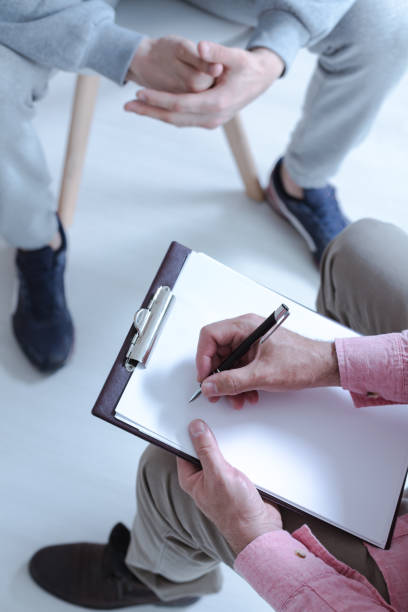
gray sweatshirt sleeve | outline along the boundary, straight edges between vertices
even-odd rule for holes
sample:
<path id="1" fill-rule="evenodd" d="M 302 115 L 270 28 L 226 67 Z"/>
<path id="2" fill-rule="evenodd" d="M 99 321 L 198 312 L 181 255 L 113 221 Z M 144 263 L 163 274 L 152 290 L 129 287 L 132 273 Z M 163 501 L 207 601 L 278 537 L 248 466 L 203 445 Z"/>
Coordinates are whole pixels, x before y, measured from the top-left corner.
<path id="1" fill-rule="evenodd" d="M 250 49 L 256 47 L 266 47 L 277 53 L 284 60 L 286 71 L 290 66 L 296 54 L 301 47 L 308 47 L 317 43 L 327 36 L 350 8 L 356 0 L 266 0 L 262 1 L 256 0 L 259 10 L 258 21 L 253 34 L 247 46 Z"/>
<path id="2" fill-rule="evenodd" d="M 131 60 L 143 35 L 118 26 L 114 22 L 114 10 L 102 0 L 12 0 L 0 0 L 0 43 L 27 57 L 35 62 L 48 67 L 77 72 L 88 67 L 121 85 L 124 82 Z"/>

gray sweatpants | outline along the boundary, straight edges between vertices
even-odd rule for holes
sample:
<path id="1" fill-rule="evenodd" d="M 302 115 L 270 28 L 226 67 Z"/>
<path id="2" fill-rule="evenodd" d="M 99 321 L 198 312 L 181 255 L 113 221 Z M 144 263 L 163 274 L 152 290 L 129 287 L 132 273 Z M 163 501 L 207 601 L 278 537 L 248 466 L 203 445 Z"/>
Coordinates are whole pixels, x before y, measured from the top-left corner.
<path id="1" fill-rule="evenodd" d="M 127 557 L 127 564 L 133 573 L 153 590 L 164 601 L 190 595 L 201 595 L 217 592 L 221 587 L 221 577 L 218 565 L 221 561 L 232 567 L 235 556 L 226 541 L 211 522 L 199 511 L 190 497 L 179 488 L 175 457 L 157 447 L 149 446 L 140 460 L 137 481 L 137 514 L 134 521 Z M 323 257 L 321 271 L 321 286 L 318 298 L 318 310 L 364 334 L 387 332 L 408 328 L 408 281 L 404 264 L 408 259 L 408 235 L 392 225 L 368 219 L 364 219 L 349 226 L 328 246 Z M 360 540 L 310 516 L 307 523 L 316 537 L 335 557 L 361 572 L 388 601 L 387 589 L 381 572 Z M 295 512 L 282 508 L 283 527 L 291 533 L 305 523 L 305 518 Z M 400 514 L 408 513 L 408 495 L 400 505 Z M 378 244 L 382 244 L 382 258 L 377 257 Z"/>
<path id="2" fill-rule="evenodd" d="M 408 8 L 405 0 L 357 0 L 329 36 L 310 50 L 318 55 L 318 62 L 307 93 L 301 119 L 293 134 L 285 155 L 287 167 L 294 180 L 303 187 L 318 187 L 324 185 L 336 171 L 349 150 L 359 142 L 369 129 L 387 94 L 403 73 L 408 60 Z M 11 245 L 28 249 L 38 248 L 48 243 L 56 231 L 55 199 L 49 188 L 49 178 L 43 153 L 32 124 L 35 103 L 45 95 L 50 71 L 13 52 L 8 48 L 0 45 L 0 149 L 2 156 L 0 167 L 0 232 Z M 240 19 L 235 10 L 232 14 L 235 20 Z"/>

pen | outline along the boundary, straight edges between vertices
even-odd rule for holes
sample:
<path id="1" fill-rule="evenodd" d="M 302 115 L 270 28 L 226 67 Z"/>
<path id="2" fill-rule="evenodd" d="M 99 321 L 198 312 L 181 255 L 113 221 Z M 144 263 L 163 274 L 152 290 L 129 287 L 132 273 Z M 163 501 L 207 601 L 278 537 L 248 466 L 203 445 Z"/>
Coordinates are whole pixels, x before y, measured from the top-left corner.
<path id="1" fill-rule="evenodd" d="M 210 375 L 230 369 L 233 365 L 236 362 L 248 352 L 252 345 L 260 339 L 262 343 L 267 340 L 270 336 L 283 322 L 289 315 L 289 308 L 284 304 L 282 304 L 266 319 L 245 339 L 241 343 Z M 201 393 L 201 384 L 200 387 L 192 396 L 189 401 L 189 403 L 196 399 Z"/>

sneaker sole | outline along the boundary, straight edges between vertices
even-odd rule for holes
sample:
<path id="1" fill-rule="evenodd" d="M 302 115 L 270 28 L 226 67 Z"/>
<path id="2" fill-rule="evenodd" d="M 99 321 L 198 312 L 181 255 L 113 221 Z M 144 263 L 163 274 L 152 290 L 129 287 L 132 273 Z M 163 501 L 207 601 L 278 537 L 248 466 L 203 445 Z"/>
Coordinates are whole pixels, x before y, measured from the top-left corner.
<path id="1" fill-rule="evenodd" d="M 272 180 L 265 191 L 267 202 L 276 213 L 290 223 L 306 242 L 309 249 L 312 253 L 317 252 L 317 248 L 313 239 L 296 217 L 290 212 L 284 202 L 282 201 L 273 185 Z"/>

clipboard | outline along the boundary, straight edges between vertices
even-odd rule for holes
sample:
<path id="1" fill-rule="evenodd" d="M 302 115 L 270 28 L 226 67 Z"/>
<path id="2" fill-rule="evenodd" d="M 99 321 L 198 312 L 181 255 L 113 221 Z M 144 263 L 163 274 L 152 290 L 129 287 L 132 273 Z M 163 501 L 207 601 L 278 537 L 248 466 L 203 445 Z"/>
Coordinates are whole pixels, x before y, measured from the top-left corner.
<path id="1" fill-rule="evenodd" d="M 172 242 L 142 303 L 140 308 L 135 315 L 134 322 L 130 328 L 92 410 L 93 415 L 142 439 L 198 465 L 200 464 L 197 458 L 129 424 L 115 416 L 116 409 L 136 366 L 145 364 L 154 346 L 155 341 L 165 323 L 167 311 L 171 308 L 171 292 L 192 250 L 176 242 Z M 287 508 L 305 517 L 314 515 L 263 490 L 258 488 L 260 495 L 266 500 Z M 395 508 L 394 517 L 389 531 L 385 548 L 389 548 L 396 519 L 398 507 L 403 493 L 402 485 L 399 501 Z M 348 530 L 332 523 L 333 527 L 351 533 Z"/>

